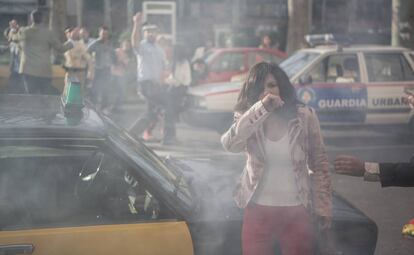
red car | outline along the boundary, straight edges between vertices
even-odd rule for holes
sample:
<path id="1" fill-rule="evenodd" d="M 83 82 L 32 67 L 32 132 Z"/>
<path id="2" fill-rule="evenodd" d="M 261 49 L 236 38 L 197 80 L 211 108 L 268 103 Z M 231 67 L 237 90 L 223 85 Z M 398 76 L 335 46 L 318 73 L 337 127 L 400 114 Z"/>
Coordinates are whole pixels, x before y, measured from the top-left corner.
<path id="1" fill-rule="evenodd" d="M 239 75 L 248 72 L 249 68 L 256 63 L 263 61 L 278 63 L 282 62 L 287 57 L 287 53 L 274 49 L 248 48 L 215 48 L 210 50 L 200 59 L 194 61 L 193 65 L 195 84 L 199 84 L 230 81 L 233 76 Z M 200 64 L 205 66 L 200 68 Z"/>

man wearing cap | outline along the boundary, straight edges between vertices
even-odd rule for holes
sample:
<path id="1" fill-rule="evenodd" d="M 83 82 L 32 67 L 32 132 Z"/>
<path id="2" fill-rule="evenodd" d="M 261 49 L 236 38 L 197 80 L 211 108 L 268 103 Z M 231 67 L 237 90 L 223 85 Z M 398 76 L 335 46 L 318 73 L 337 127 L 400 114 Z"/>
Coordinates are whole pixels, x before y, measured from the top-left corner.
<path id="1" fill-rule="evenodd" d="M 147 100 L 147 108 L 145 113 L 134 123 L 130 129 L 131 133 L 139 137 L 145 130 L 149 129 L 155 125 L 157 121 L 159 110 L 162 105 L 165 98 L 165 90 L 161 83 L 162 83 L 163 75 L 166 63 L 166 59 L 165 54 L 161 47 L 156 43 L 158 28 L 156 25 L 147 23 L 142 25 L 142 17 L 141 13 L 137 13 L 133 18 L 133 27 L 131 39 L 131 43 L 137 57 L 137 69 L 138 87 Z M 163 139 L 169 139 L 168 132 L 164 129 Z M 150 137 L 150 134 L 146 134 L 143 138 L 147 141 Z M 144 36 L 143 41 L 140 36 L 141 28 Z"/>

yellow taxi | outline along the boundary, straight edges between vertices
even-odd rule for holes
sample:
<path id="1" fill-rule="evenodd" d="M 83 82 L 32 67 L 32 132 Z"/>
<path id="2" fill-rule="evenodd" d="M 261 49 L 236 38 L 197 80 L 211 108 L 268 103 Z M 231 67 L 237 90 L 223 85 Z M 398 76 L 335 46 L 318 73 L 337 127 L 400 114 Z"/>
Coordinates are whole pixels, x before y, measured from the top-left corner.
<path id="1" fill-rule="evenodd" d="M 235 166 L 219 158 L 204 159 L 191 157 L 178 159 L 169 157 L 162 158 L 144 144 L 134 139 L 107 117 L 93 110 L 88 104 L 81 108 L 71 108 L 63 105 L 59 96 L 45 95 L 0 95 L 0 254 L 67 255 L 108 254 L 183 255 L 201 254 L 230 255 L 241 254 L 241 236 L 243 213 L 233 202 L 232 193 L 242 166 Z M 338 195 L 334 193 L 332 231 L 335 248 L 338 254 L 374 254 L 377 237 L 377 226 L 373 221 Z"/>

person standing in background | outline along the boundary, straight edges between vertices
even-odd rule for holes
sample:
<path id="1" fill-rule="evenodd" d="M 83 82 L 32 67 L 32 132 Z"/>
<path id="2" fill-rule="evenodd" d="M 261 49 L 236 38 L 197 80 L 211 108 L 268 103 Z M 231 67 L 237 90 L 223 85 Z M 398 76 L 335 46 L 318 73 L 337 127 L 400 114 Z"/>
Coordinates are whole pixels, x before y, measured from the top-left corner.
<path id="1" fill-rule="evenodd" d="M 172 71 L 170 76 L 166 79 L 166 83 L 168 86 L 166 98 L 167 106 L 165 110 L 164 128 L 163 132 L 164 137 L 163 144 L 169 145 L 177 142 L 176 133 L 176 123 L 179 117 L 179 114 L 183 107 L 183 103 L 184 99 L 187 89 L 191 84 L 192 80 L 191 73 L 191 67 L 188 59 L 187 58 L 186 49 L 183 45 L 179 44 L 175 46 L 174 55 L 172 66 Z"/>
<path id="2" fill-rule="evenodd" d="M 87 46 L 85 44 L 80 38 L 79 32 L 79 28 L 73 28 L 68 34 L 68 41 L 72 42 L 73 48 L 69 50 L 64 53 L 65 61 L 64 67 L 66 71 L 65 80 L 65 94 L 68 88 L 69 78 L 76 78 L 80 82 L 82 95 L 86 95 L 85 94 L 86 79 L 92 79 L 92 74 L 93 62 L 91 56 L 88 52 Z"/>
<path id="3" fill-rule="evenodd" d="M 21 76 L 19 72 L 20 58 L 20 51 L 18 43 L 12 41 L 12 37 L 16 35 L 19 30 L 19 26 L 16 20 L 14 19 L 9 22 L 9 27 L 4 31 L 4 35 L 9 44 L 10 54 L 10 75 L 8 80 L 7 87 L 8 92 L 13 93 L 24 93 L 25 91 L 22 82 Z"/>
<path id="4" fill-rule="evenodd" d="M 85 28 L 87 27 L 81 27 L 79 32 L 80 34 L 81 40 L 83 40 L 83 42 L 84 42 L 86 46 L 88 46 L 97 39 L 93 38 L 90 37 L 90 32 Z"/>
<path id="5" fill-rule="evenodd" d="M 108 98 L 110 93 L 109 88 L 111 80 L 111 67 L 113 62 L 115 58 L 115 54 L 110 41 L 109 40 L 109 32 L 107 26 L 101 26 L 99 29 L 99 38 L 93 42 L 88 46 L 88 52 L 93 56 L 94 64 L 94 77 L 92 83 L 92 99 L 98 109 L 103 110 L 107 107 L 109 103 Z"/>
<path id="6" fill-rule="evenodd" d="M 151 130 L 158 121 L 159 115 L 164 103 L 165 86 L 162 86 L 164 72 L 166 64 L 166 59 L 164 51 L 156 42 L 158 32 L 158 28 L 156 25 L 147 23 L 142 25 L 142 13 L 137 13 L 133 18 L 133 29 L 131 37 L 131 44 L 135 52 L 137 59 L 137 71 L 138 89 L 145 98 L 147 104 L 145 113 L 137 119 L 129 129 L 132 134 L 139 139 L 146 141 L 153 140 Z M 141 40 L 141 29 L 144 36 L 143 40 Z"/>
<path id="7" fill-rule="evenodd" d="M 111 110 L 120 110 L 121 104 L 125 103 L 126 97 L 127 81 L 128 77 L 127 74 L 129 65 L 131 61 L 131 57 L 133 54 L 131 44 L 129 40 L 126 39 L 122 40 L 119 48 L 115 49 L 115 54 L 116 56 L 115 61 L 111 68 L 112 77 L 113 81 L 111 87 L 112 93 L 111 93 L 114 97 L 114 101 Z"/>
<path id="8" fill-rule="evenodd" d="M 59 94 L 58 90 L 52 86 L 52 66 L 51 59 L 52 49 L 62 53 L 74 46 L 69 42 L 61 44 L 53 31 L 49 29 L 47 25 L 45 13 L 40 10 L 34 10 L 31 14 L 32 25 L 19 29 L 18 33 L 12 36 L 12 40 L 19 43 L 21 50 L 21 56 L 19 70 L 23 77 L 26 93 L 35 94 Z"/>
<path id="9" fill-rule="evenodd" d="M 278 45 L 274 45 L 272 38 L 270 37 L 271 36 L 267 34 L 262 37 L 261 45 L 260 43 L 259 48 L 264 49 L 273 49 L 278 48 Z"/>
<path id="10" fill-rule="evenodd" d="M 193 54 L 192 60 L 193 62 L 203 57 L 207 51 L 213 48 L 214 47 L 214 43 L 211 39 L 207 39 L 204 44 L 204 46 L 198 47 L 194 52 L 194 56 Z"/>

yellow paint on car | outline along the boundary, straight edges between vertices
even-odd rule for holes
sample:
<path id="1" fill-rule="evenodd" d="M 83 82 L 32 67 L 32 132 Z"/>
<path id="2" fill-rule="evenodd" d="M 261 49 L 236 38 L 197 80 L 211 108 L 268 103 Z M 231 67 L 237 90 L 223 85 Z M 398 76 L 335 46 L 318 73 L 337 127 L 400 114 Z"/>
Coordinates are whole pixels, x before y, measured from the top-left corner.
<path id="1" fill-rule="evenodd" d="M 119 254 L 126 255 L 138 254 L 155 255 L 167 254 L 174 255 L 189 255 L 193 254 L 193 247 L 190 233 L 185 222 L 171 221 L 164 222 L 110 225 L 58 228 L 26 230 L 12 231 L 0 231 L 0 245 L 13 244 L 34 244 L 34 254 L 50 255 L 54 254 L 67 255 L 75 254 L 80 255 L 92 254 L 107 255 Z"/>

